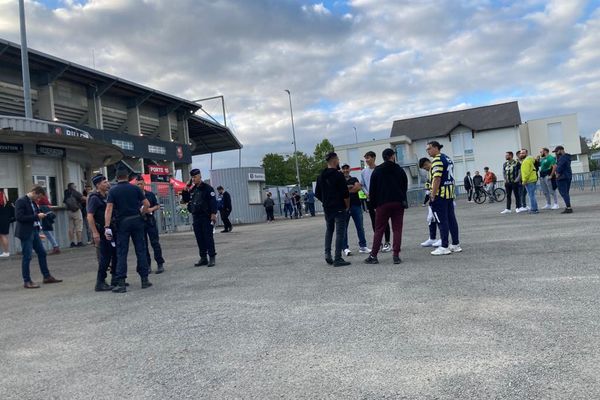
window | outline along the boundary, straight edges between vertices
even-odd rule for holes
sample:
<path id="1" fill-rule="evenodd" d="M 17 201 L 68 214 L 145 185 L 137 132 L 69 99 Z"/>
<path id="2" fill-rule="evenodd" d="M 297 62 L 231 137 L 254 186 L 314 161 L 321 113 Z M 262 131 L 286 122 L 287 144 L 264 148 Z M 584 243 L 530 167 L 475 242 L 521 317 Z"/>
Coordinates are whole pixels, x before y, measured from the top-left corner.
<path id="1" fill-rule="evenodd" d="M 469 156 L 473 155 L 473 141 L 472 132 L 463 132 L 461 133 L 457 133 L 452 135 L 451 140 L 452 138 L 453 153 L 454 157 Z"/>
<path id="2" fill-rule="evenodd" d="M 248 182 L 248 184 L 249 204 L 262 204 L 262 197 L 261 182 Z"/>
<path id="3" fill-rule="evenodd" d="M 166 154 L 166 150 L 163 146 L 148 145 L 148 150 L 150 153 L 159 154 Z"/>
<path id="4" fill-rule="evenodd" d="M 134 146 L 132 142 L 121 140 L 112 139 L 112 144 L 117 146 L 125 150 L 134 150 Z"/>
<path id="5" fill-rule="evenodd" d="M 564 144 L 564 140 L 562 128 L 562 122 L 556 123 L 551 123 L 547 125 L 548 137 L 550 148 L 555 146 Z"/>
<path id="6" fill-rule="evenodd" d="M 399 145 L 397 146 L 396 147 L 396 159 L 398 164 L 404 164 L 405 160 L 404 150 L 404 146 L 403 145 Z"/>

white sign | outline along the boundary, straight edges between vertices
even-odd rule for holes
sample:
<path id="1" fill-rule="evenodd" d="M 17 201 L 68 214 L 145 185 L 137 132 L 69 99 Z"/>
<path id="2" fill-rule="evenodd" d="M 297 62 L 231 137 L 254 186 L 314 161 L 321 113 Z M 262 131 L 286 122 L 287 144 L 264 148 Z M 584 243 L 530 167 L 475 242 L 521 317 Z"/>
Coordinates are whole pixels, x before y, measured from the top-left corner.
<path id="1" fill-rule="evenodd" d="M 255 181 L 264 182 L 266 181 L 265 174 L 263 173 L 249 173 L 248 176 L 248 181 Z"/>

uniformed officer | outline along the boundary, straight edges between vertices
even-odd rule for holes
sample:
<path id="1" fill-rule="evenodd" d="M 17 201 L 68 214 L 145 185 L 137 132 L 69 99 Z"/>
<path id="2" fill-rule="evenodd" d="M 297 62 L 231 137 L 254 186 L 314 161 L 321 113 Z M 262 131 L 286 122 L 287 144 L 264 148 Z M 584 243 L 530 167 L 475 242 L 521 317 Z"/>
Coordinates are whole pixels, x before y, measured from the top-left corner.
<path id="1" fill-rule="evenodd" d="M 200 260 L 195 266 L 204 266 L 212 267 L 216 265 L 216 254 L 213 233 L 213 228 L 217 218 L 217 204 L 215 191 L 211 186 L 203 182 L 200 169 L 193 169 L 190 173 L 191 177 L 190 182 L 186 188 L 182 193 L 182 203 L 187 203 L 187 208 L 193 216 L 193 224 L 194 232 L 199 250 Z"/>
<path id="2" fill-rule="evenodd" d="M 112 241 L 108 240 L 105 235 L 105 213 L 106 209 L 108 192 L 110 188 L 110 184 L 106 178 L 102 175 L 98 175 L 92 178 L 92 182 L 95 188 L 94 192 L 88 194 L 87 205 L 87 217 L 88 225 L 92 233 L 93 242 L 97 250 L 98 260 L 98 270 L 95 291 L 110 291 L 115 287 L 106 283 L 107 272 L 112 259 L 114 266 L 116 263 L 116 248 L 114 245 L 114 236 Z M 112 275 L 113 277 L 111 283 L 116 283 L 116 272 L 113 267 Z"/>
<path id="3" fill-rule="evenodd" d="M 127 170 L 121 167 L 117 171 L 117 184 L 111 188 L 108 194 L 105 216 L 105 235 L 108 240 L 113 240 L 113 235 L 111 226 L 113 210 L 115 214 L 117 259 L 117 286 L 111 290 L 116 293 L 126 293 L 127 259 L 130 237 L 133 241 L 137 260 L 137 271 L 140 276 L 142 289 L 152 286 L 148 279 L 148 267 L 144 237 L 144 223 L 142 215 L 149 207 L 149 203 L 144 194 L 137 186 L 130 184 L 128 180 L 129 174 Z"/>
<path id="4" fill-rule="evenodd" d="M 149 203 L 149 208 L 143 216 L 145 220 L 145 235 L 146 253 L 149 271 L 152 274 L 151 261 L 149 242 L 152 247 L 157 267 L 156 273 L 159 274 L 164 272 L 164 263 L 165 261 L 162 255 L 162 251 L 159 239 L 159 234 L 156 220 L 153 213 L 160 209 L 160 205 L 155 194 L 151 191 L 145 190 L 145 182 L 142 176 L 138 174 L 137 185 L 144 193 L 145 197 Z"/>

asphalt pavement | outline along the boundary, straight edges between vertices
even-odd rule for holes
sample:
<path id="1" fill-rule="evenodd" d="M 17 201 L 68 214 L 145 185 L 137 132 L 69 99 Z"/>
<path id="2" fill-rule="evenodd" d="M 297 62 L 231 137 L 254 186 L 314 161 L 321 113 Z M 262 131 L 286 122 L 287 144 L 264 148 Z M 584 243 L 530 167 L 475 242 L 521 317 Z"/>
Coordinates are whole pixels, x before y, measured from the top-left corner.
<path id="1" fill-rule="evenodd" d="M 401 265 L 392 265 L 391 254 L 380 254 L 380 265 L 363 265 L 364 255 L 348 256 L 351 266 L 333 269 L 323 261 L 323 217 L 235 227 L 232 233 L 216 235 L 218 261 L 217 268 L 193 267 L 199 256 L 191 233 L 172 234 L 161 238 L 168 269 L 163 275 L 151 275 L 152 287 L 143 291 L 130 258 L 129 291 L 125 294 L 93 292 L 96 266 L 93 246 L 48 257 L 51 273 L 65 282 L 31 290 L 22 289 L 19 257 L 0 262 L 0 399 L 502 399 L 600 399 L 600 302 L 599 243 L 600 195 L 587 192 L 573 195 L 574 214 L 561 216 L 558 211 L 543 211 L 538 215 L 500 215 L 502 204 L 475 205 L 459 201 L 457 210 L 464 252 L 436 259 L 418 245 L 427 235 L 425 208 L 415 207 L 406 212 Z M 32 263 L 33 280 L 41 282 L 36 258 Z M 367 237 L 372 241 L 372 231 L 365 213 Z M 350 226 L 350 242 L 356 242 L 356 231 Z"/>

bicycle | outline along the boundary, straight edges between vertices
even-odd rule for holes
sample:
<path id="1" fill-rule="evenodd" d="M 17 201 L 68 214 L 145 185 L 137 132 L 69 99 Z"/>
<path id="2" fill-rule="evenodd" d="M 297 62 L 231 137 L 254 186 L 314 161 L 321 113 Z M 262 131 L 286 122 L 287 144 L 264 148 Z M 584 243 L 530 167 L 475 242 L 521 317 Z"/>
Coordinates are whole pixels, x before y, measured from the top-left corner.
<path id="1" fill-rule="evenodd" d="M 504 201 L 506 197 L 506 191 L 501 188 L 495 188 L 491 193 L 483 187 L 476 187 L 474 192 L 473 199 L 477 204 L 481 204 L 485 203 L 488 197 L 489 196 L 493 201 L 500 202 Z"/>

